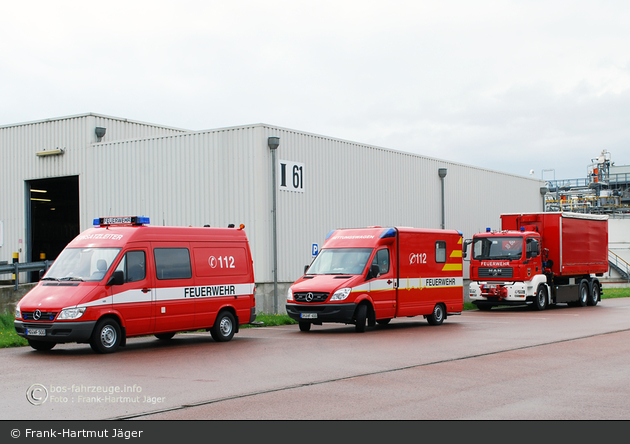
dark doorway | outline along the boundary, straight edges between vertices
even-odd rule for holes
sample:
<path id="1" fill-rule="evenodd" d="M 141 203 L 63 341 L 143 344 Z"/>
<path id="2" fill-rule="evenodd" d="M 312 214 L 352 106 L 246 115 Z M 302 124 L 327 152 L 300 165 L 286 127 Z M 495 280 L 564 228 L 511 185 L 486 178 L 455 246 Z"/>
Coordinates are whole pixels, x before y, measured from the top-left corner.
<path id="1" fill-rule="evenodd" d="M 79 185 L 78 176 L 71 176 L 58 178 L 35 180 L 27 182 L 27 197 L 30 202 L 30 230 L 29 234 L 30 248 L 29 262 L 36 262 L 44 259 L 49 260 L 54 260 L 69 242 L 79 234 L 80 225 L 79 220 Z"/>

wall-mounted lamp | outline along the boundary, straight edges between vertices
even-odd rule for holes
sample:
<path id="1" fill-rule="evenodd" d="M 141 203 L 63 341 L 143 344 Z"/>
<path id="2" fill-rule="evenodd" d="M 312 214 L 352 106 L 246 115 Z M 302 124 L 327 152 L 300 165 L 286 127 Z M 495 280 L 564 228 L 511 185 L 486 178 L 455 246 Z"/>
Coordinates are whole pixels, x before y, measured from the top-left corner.
<path id="1" fill-rule="evenodd" d="M 102 127 L 96 127 L 95 129 L 95 133 L 97 137 L 97 141 L 100 142 L 104 136 L 106 132 L 106 128 Z"/>
<path id="2" fill-rule="evenodd" d="M 444 186 L 444 178 L 446 177 L 447 173 L 447 168 L 439 168 L 438 170 L 438 174 L 441 180 L 441 184 L 442 204 L 442 217 L 441 228 L 445 230 L 445 207 Z"/>
<path id="3" fill-rule="evenodd" d="M 40 157 L 45 156 L 56 155 L 60 155 L 65 153 L 65 149 L 63 148 L 55 148 L 57 149 L 45 150 L 37 152 L 36 151 L 36 155 Z"/>

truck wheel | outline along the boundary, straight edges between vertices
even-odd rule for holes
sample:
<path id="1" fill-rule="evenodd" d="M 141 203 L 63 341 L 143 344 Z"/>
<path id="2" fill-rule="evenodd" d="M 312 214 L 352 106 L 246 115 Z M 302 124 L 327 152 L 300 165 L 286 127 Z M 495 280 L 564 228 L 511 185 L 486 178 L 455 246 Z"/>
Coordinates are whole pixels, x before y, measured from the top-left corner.
<path id="1" fill-rule="evenodd" d="M 599 283 L 595 280 L 592 284 L 592 286 L 587 303 L 587 305 L 591 306 L 595 306 L 598 302 L 600 297 L 600 290 Z"/>
<path id="2" fill-rule="evenodd" d="M 52 349 L 56 344 L 55 342 L 42 341 L 36 340 L 28 339 L 28 342 L 31 347 L 36 350 L 41 351 L 47 351 Z"/>
<path id="3" fill-rule="evenodd" d="M 225 311 L 220 312 L 215 321 L 215 323 L 211 329 L 210 332 L 213 339 L 218 342 L 226 342 L 231 340 L 234 335 L 235 331 L 235 319 L 233 315 L 229 311 Z"/>
<path id="4" fill-rule="evenodd" d="M 579 298 L 577 302 L 577 306 L 583 307 L 587 305 L 587 303 L 589 295 L 589 288 L 588 281 L 584 280 L 582 280 L 579 286 Z"/>
<path id="5" fill-rule="evenodd" d="M 175 334 L 174 332 L 169 332 L 171 333 L 163 333 L 155 334 L 155 337 L 160 340 L 169 340 L 173 338 Z"/>
<path id="6" fill-rule="evenodd" d="M 119 324 L 114 319 L 108 318 L 99 320 L 92 334 L 90 341 L 90 345 L 93 350 L 98 353 L 114 353 L 118 348 L 121 341 L 121 330 Z"/>
<path id="7" fill-rule="evenodd" d="M 548 301 L 547 296 L 547 290 L 545 286 L 541 284 L 538 287 L 534 300 L 533 306 L 536 310 L 541 311 L 546 309 Z"/>
<path id="8" fill-rule="evenodd" d="M 304 322 L 300 321 L 299 323 L 299 327 L 300 331 L 305 332 L 311 331 L 310 330 L 311 326 L 311 322 Z"/>
<path id="9" fill-rule="evenodd" d="M 445 318 L 445 311 L 443 305 L 438 303 L 439 304 L 436 304 L 433 311 L 431 315 L 427 316 L 427 320 L 430 325 L 438 325 L 442 324 Z"/>
<path id="10" fill-rule="evenodd" d="M 360 333 L 365 332 L 366 327 L 367 313 L 367 304 L 360 304 L 357 308 L 356 312 L 355 321 L 356 322 L 355 327 L 355 331 Z"/>

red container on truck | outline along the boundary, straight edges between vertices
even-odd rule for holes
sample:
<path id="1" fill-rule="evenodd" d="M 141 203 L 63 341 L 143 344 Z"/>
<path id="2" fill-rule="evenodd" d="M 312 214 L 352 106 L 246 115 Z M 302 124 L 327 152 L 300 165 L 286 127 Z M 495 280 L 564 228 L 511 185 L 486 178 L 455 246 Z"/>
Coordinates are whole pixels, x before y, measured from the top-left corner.
<path id="1" fill-rule="evenodd" d="M 479 309 L 489 309 L 493 306 L 531 304 L 536 310 L 543 310 L 552 304 L 563 303 L 579 306 L 596 305 L 601 299 L 602 287 L 598 278 L 608 271 L 608 216 L 571 213 L 552 213 L 505 214 L 501 216 L 502 231 L 490 231 L 476 234 L 472 240 L 465 241 L 464 256 L 468 256 L 467 247 L 471 244 L 469 298 Z"/>
<path id="2" fill-rule="evenodd" d="M 366 325 L 387 324 L 392 318 L 401 317 L 424 316 L 431 325 L 440 325 L 450 314 L 460 314 L 463 309 L 462 234 L 454 230 L 433 230 L 429 229 L 368 227 L 355 229 L 339 229 L 329 233 L 321 250 L 303 276 L 294 283 L 288 291 L 286 307 L 287 314 L 299 323 L 300 331 L 309 331 L 312 324 L 320 325 L 324 322 L 354 324 L 357 332 L 365 331 Z"/>

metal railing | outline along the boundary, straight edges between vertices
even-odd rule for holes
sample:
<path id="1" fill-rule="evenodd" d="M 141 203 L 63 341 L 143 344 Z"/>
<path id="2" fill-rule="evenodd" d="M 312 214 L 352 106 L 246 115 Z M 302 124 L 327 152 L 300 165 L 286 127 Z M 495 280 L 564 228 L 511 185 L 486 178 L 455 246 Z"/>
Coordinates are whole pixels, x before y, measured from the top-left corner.
<path id="1" fill-rule="evenodd" d="M 47 271 L 50 266 L 52 265 L 53 261 L 46 260 L 41 262 L 21 263 L 15 263 L 4 265 L 0 265 L 0 275 L 5 274 L 13 274 L 14 278 L 14 287 L 16 291 L 18 289 L 19 281 L 19 274 L 23 272 L 27 272 L 36 271 L 42 270 Z"/>
<path id="2" fill-rule="evenodd" d="M 624 278 L 630 282 L 630 264 L 622 258 L 615 253 L 610 250 L 608 252 L 608 257 L 610 265 L 617 269 Z"/>

